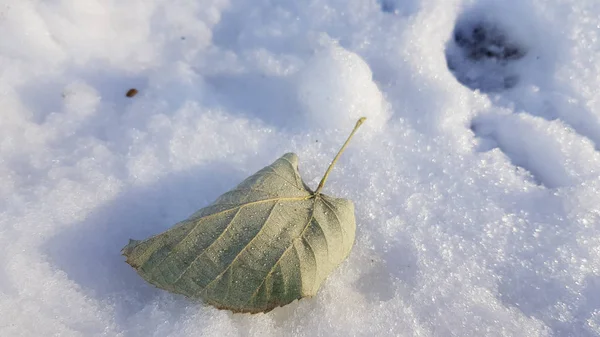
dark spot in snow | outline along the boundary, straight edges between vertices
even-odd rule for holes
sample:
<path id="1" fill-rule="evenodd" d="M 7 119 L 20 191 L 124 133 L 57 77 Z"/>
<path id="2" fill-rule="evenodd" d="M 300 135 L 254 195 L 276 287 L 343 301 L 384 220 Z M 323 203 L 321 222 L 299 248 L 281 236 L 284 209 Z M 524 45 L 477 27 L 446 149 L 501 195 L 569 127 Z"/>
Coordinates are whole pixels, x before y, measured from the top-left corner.
<path id="1" fill-rule="evenodd" d="M 130 89 L 129 89 L 126 94 L 127 95 L 125 96 L 130 98 L 135 96 L 136 94 L 137 96 L 138 90 L 134 88 Z"/>
<path id="2" fill-rule="evenodd" d="M 512 68 L 512 64 L 526 55 L 526 48 L 510 37 L 507 31 L 499 24 L 482 20 L 465 19 L 458 21 L 454 29 L 453 38 L 446 48 L 446 58 L 448 68 L 462 84 L 474 90 L 480 90 L 486 92 L 498 91 L 513 88 L 519 83 L 519 77 Z"/>
<path id="3" fill-rule="evenodd" d="M 395 8 L 394 4 L 390 1 L 382 0 L 381 3 L 381 10 L 384 12 L 390 13 L 394 13 L 395 12 Z"/>

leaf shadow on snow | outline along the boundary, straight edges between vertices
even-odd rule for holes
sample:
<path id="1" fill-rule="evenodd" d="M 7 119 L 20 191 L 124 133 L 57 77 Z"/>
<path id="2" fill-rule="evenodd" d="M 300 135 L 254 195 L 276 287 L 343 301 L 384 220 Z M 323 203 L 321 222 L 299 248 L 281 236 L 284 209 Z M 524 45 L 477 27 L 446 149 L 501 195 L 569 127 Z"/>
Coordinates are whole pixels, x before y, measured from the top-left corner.
<path id="1" fill-rule="evenodd" d="M 86 295 L 98 300 L 113 303 L 116 311 L 115 318 L 124 322 L 158 297 L 166 295 L 166 293 L 148 284 L 127 264 L 120 251 L 127 243 L 130 238 L 143 239 L 161 232 L 187 217 L 198 209 L 207 205 L 242 179 L 242 172 L 229 165 L 217 163 L 183 172 L 168 175 L 149 185 L 129 187 L 113 200 L 92 211 L 82 222 L 74 224 L 54 237 L 45 245 L 44 250 L 52 264 L 66 273 L 67 277 L 81 287 Z M 182 308 L 193 303 L 185 301 Z M 183 297 L 172 295 L 175 300 Z"/>
<path id="2" fill-rule="evenodd" d="M 352 184 L 353 188 L 349 195 L 362 195 L 362 199 L 355 199 L 357 229 L 355 246 L 350 257 L 354 266 L 360 266 L 359 274 L 353 285 L 354 289 L 362 296 L 367 303 L 377 305 L 392 300 L 396 297 L 409 298 L 417 285 L 419 274 L 419 260 L 418 251 L 410 234 L 407 223 L 416 221 L 403 205 L 407 197 L 405 193 L 391 193 L 382 199 L 379 194 L 380 190 L 370 186 L 387 183 L 387 179 L 373 174 L 371 179 L 348 180 L 347 184 Z M 381 207 L 381 213 L 373 213 L 377 207 Z M 373 200 L 368 203 L 364 200 Z"/>
<path id="3" fill-rule="evenodd" d="M 401 241 L 395 238 L 393 243 L 387 244 L 379 242 L 374 245 L 383 249 L 379 256 L 374 256 L 370 258 L 366 255 L 359 263 L 364 269 L 354 285 L 355 289 L 363 296 L 365 300 L 371 303 L 386 302 L 393 299 L 399 291 L 404 296 L 408 296 L 411 290 L 415 286 L 417 275 L 417 258 L 410 243 Z"/>

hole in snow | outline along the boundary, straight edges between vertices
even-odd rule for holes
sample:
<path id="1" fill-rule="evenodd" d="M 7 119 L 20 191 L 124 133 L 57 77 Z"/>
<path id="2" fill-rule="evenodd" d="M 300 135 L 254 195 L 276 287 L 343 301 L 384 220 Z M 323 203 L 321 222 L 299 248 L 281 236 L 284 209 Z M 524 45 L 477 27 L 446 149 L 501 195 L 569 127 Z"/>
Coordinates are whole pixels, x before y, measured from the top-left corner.
<path id="1" fill-rule="evenodd" d="M 464 19 L 458 21 L 453 32 L 453 36 L 446 49 L 446 59 L 448 67 L 459 82 L 473 90 L 479 90 L 483 92 L 492 92 L 505 90 L 515 87 L 519 82 L 519 76 L 512 67 L 513 63 L 526 55 L 526 48 L 510 37 L 507 30 L 502 28 L 500 24 L 481 19 L 473 20 Z"/>

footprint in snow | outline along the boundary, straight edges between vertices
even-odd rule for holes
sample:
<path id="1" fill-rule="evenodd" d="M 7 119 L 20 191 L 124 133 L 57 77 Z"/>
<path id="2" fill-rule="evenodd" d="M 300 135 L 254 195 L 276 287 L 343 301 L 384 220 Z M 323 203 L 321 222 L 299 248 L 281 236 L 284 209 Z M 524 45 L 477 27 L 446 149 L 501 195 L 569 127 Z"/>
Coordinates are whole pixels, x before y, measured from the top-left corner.
<path id="1" fill-rule="evenodd" d="M 500 25 L 483 20 L 462 20 L 457 23 L 454 29 L 452 41 L 448 44 L 446 51 L 447 66 L 459 82 L 473 90 L 479 90 L 483 92 L 497 92 L 515 87 L 519 82 L 519 76 L 513 68 L 514 63 L 524 57 L 527 53 L 526 48 L 520 43 L 511 38 Z"/>
<path id="2" fill-rule="evenodd" d="M 525 68 L 518 62 L 525 62 L 529 52 L 536 59 L 535 50 L 510 34 L 515 30 L 500 22 L 469 15 L 457 21 L 452 37 L 446 48 L 446 56 L 448 67 L 458 81 L 467 87 L 488 94 L 495 105 L 523 113 L 503 115 L 487 115 L 474 118 L 470 128 L 478 139 L 479 151 L 489 151 L 498 149 L 509 158 L 512 164 L 538 185 L 548 188 L 557 188 L 574 185 L 589 179 L 596 179 L 600 174 L 600 156 L 593 146 L 600 141 L 600 128 L 596 126 L 585 111 L 565 102 L 572 101 L 549 90 L 539 90 L 533 94 L 529 89 L 532 83 L 544 81 L 544 77 L 537 77 L 521 72 Z M 523 78 L 527 84 L 519 85 Z M 545 89 L 542 82 L 538 86 Z M 582 124 L 581 120 L 591 120 Z M 535 75 L 535 69 L 531 71 Z"/>

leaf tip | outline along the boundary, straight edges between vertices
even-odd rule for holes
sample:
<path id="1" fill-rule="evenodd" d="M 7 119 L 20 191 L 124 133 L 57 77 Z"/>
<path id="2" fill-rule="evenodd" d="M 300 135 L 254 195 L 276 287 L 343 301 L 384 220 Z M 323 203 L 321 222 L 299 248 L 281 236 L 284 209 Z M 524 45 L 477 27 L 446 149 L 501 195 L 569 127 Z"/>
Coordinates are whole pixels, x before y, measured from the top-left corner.
<path id="1" fill-rule="evenodd" d="M 125 256 L 129 256 L 132 252 L 135 247 L 140 243 L 140 240 L 129 239 L 129 241 L 127 245 L 122 249 L 121 253 Z"/>
<path id="2" fill-rule="evenodd" d="M 298 157 L 296 153 L 290 152 L 286 153 L 282 156 L 289 160 L 298 161 Z"/>
<path id="3" fill-rule="evenodd" d="M 290 162 L 294 168 L 298 168 L 299 159 L 296 153 L 290 152 L 285 154 L 281 157 L 281 158 Z"/>

